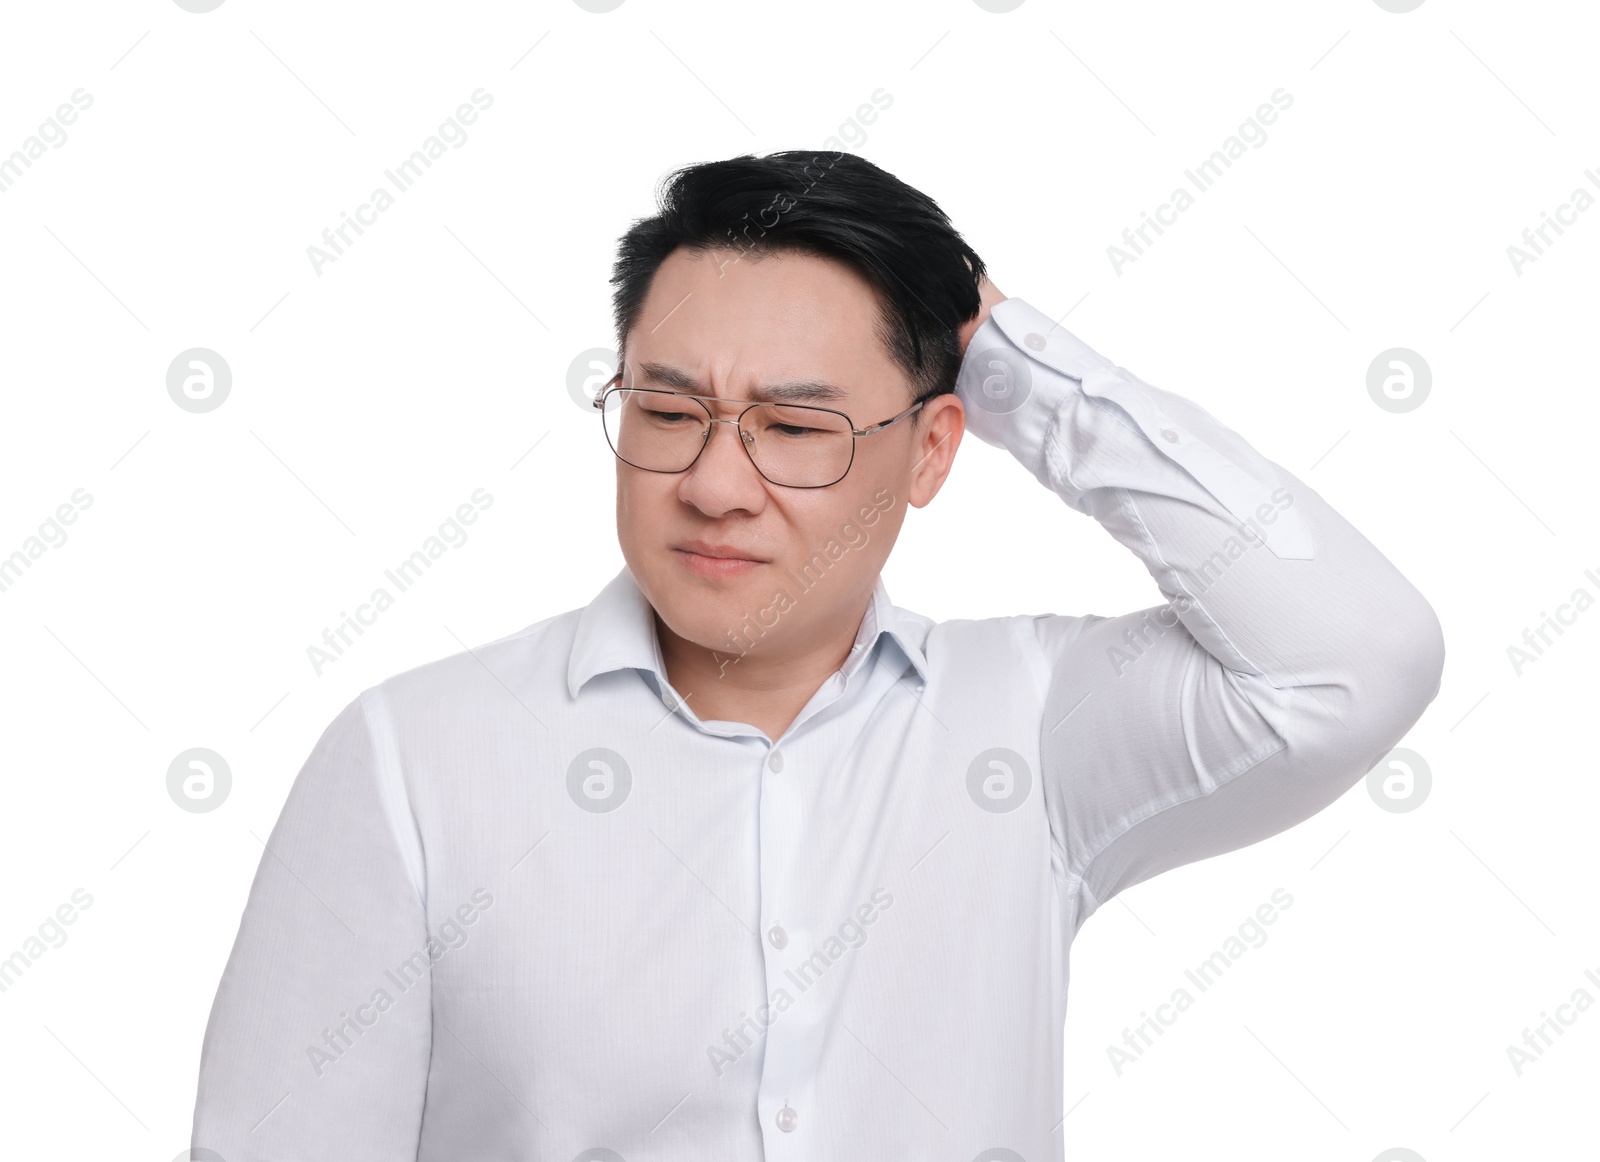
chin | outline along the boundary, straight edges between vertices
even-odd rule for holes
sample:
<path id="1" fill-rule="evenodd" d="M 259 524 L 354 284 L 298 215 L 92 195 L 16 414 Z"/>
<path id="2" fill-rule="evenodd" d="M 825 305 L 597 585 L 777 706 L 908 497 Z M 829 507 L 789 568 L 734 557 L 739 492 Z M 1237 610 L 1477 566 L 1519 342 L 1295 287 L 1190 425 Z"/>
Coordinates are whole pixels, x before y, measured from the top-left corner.
<path id="1" fill-rule="evenodd" d="M 770 578 L 775 570 L 770 563 L 731 578 L 707 578 L 692 574 L 678 561 L 667 561 L 667 578 L 656 578 L 661 583 L 647 591 L 660 616 L 676 634 L 699 645 L 724 652 L 747 648 L 753 638 L 762 637 L 775 619 L 772 607 L 775 593 L 783 586 Z"/>
<path id="2" fill-rule="evenodd" d="M 703 593 L 687 593 L 679 589 L 672 589 L 661 604 L 656 605 L 657 614 L 676 635 L 703 648 L 720 652 L 738 651 L 738 642 L 743 639 L 739 628 L 753 608 L 751 604 L 732 597 L 713 598 Z"/>

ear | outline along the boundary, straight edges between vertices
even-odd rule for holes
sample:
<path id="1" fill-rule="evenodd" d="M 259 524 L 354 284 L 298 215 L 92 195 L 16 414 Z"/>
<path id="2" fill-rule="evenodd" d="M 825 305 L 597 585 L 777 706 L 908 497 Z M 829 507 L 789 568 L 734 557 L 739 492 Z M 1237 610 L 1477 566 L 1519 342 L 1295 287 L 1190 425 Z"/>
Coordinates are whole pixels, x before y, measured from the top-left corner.
<path id="1" fill-rule="evenodd" d="M 966 427 L 964 405 L 955 392 L 930 397 L 918 414 L 920 421 L 913 429 L 917 436 L 913 444 L 914 457 L 909 476 L 908 503 L 919 508 L 928 504 L 939 491 L 952 468 L 955 455 Z"/>

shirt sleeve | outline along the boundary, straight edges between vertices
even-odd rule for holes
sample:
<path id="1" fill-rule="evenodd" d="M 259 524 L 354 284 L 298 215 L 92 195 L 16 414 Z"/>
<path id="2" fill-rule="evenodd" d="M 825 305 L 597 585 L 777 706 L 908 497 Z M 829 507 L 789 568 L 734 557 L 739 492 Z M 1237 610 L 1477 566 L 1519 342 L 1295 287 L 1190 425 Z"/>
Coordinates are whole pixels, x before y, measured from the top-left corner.
<path id="1" fill-rule="evenodd" d="M 1011 453 L 1070 506 L 1092 517 L 1143 562 L 1166 602 L 1115 617 L 1039 615 L 1032 624 L 1050 676 L 1041 730 L 1041 780 L 1057 862 L 1076 927 L 1113 894 L 1166 870 L 1257 842 L 1310 817 L 1351 788 L 1405 734 L 1438 692 L 1444 656 L 1441 628 L 1431 606 L 1379 551 L 1305 483 L 1272 462 L 1195 404 L 1115 366 L 1028 303 L 1012 298 L 999 302 L 971 340 L 956 384 L 973 435 Z"/>
<path id="2" fill-rule="evenodd" d="M 411 1162 L 416 1157 L 431 1047 L 431 994 L 420 846 L 386 732 L 381 694 L 370 690 L 347 705 L 325 730 L 295 780 L 260 861 L 203 1039 L 191 1145 L 233 1162 L 281 1162 L 285 1159 L 337 1158 L 345 1162 Z"/>

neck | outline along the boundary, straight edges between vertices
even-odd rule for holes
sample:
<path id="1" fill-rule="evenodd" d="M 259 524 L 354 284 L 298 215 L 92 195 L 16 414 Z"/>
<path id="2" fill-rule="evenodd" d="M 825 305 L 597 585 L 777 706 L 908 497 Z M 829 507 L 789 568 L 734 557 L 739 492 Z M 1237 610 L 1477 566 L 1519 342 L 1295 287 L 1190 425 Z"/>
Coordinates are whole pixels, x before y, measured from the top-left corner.
<path id="1" fill-rule="evenodd" d="M 847 659 L 866 611 L 865 605 L 854 621 L 841 621 L 839 629 L 818 642 L 813 635 L 789 635 L 775 640 L 771 635 L 759 639 L 742 655 L 715 651 L 675 634 L 656 613 L 653 617 L 669 683 L 701 720 L 719 720 L 745 723 L 763 731 L 772 741 L 780 737 L 827 678 L 839 669 Z M 798 636 L 808 637 L 804 643 L 787 640 Z"/>

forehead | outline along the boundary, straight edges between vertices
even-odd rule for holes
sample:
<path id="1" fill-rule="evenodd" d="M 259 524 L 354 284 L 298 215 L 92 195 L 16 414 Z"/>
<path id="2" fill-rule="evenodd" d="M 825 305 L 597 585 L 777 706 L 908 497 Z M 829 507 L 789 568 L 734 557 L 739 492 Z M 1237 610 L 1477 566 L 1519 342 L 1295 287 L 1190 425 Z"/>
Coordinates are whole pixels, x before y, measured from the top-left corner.
<path id="1" fill-rule="evenodd" d="M 627 359 L 636 386 L 655 386 L 727 397 L 839 406 L 849 401 L 892 397 L 910 386 L 889 354 L 880 335 L 882 308 L 872 285 L 842 262 L 813 255 L 779 251 L 757 257 L 730 249 L 693 253 L 681 247 L 660 264 L 628 341 Z"/>
<path id="2" fill-rule="evenodd" d="M 803 380 L 758 381 L 746 387 L 740 398 L 747 398 L 753 401 L 824 406 L 846 402 L 852 397 L 848 387 L 821 379 L 812 378 Z M 634 387 L 652 386 L 677 391 L 711 396 L 718 394 L 712 385 L 688 370 L 671 364 L 648 359 L 634 361 Z"/>

